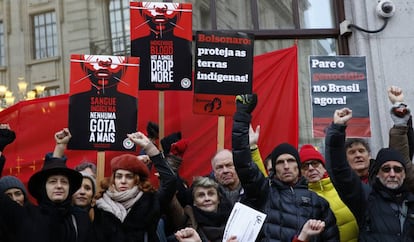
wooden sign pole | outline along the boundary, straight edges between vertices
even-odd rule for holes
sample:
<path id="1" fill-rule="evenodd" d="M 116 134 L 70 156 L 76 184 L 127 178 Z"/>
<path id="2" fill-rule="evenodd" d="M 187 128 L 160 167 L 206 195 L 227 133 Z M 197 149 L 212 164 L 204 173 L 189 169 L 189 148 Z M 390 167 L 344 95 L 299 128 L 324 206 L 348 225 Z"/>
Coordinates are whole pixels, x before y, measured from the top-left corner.
<path id="1" fill-rule="evenodd" d="M 225 116 L 218 116 L 218 123 L 217 140 L 217 150 L 225 149 L 224 148 L 224 143 L 225 125 Z"/>
<path id="2" fill-rule="evenodd" d="M 100 182 L 104 179 L 105 165 L 105 151 L 98 151 L 97 154 L 97 191 L 101 190 L 100 189 Z"/>
<path id="3" fill-rule="evenodd" d="M 161 91 L 159 93 L 159 115 L 158 119 L 159 127 L 159 141 L 165 137 L 164 130 L 164 115 L 165 117 L 164 102 L 165 98 L 164 97 L 164 93 L 165 92 Z M 160 143 L 159 145 L 159 149 L 162 150 L 162 147 Z"/>

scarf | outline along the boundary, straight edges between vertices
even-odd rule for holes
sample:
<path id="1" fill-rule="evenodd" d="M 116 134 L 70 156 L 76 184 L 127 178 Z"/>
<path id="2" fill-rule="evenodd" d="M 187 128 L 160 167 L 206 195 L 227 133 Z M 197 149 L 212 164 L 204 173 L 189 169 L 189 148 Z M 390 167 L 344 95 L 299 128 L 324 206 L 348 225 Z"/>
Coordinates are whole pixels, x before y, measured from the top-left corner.
<path id="1" fill-rule="evenodd" d="M 395 189 L 390 189 L 385 186 L 380 182 L 379 178 L 376 177 L 375 180 L 374 184 L 371 186 L 380 193 L 384 199 L 394 202 L 398 204 L 402 204 L 402 202 L 406 199 L 407 195 L 407 188 L 405 182 L 399 188 Z"/>
<path id="2" fill-rule="evenodd" d="M 228 188 L 223 186 L 219 186 L 220 191 L 230 202 L 233 205 L 240 200 L 241 193 L 242 193 L 241 189 L 242 189 L 240 182 L 236 189 L 232 190 L 228 189 Z"/>
<path id="3" fill-rule="evenodd" d="M 63 201 L 59 203 L 54 202 L 50 200 L 47 194 L 45 186 L 41 191 L 41 195 L 38 201 L 38 206 L 42 214 L 42 219 L 47 219 L 47 221 L 43 221 L 40 223 L 44 223 L 49 227 L 48 234 L 50 241 L 69 242 L 75 242 L 78 236 L 76 226 L 75 227 L 76 222 L 71 212 L 71 196 L 69 196 Z"/>
<path id="4" fill-rule="evenodd" d="M 103 197 L 97 200 L 96 204 L 98 208 L 111 213 L 123 222 L 125 219 L 130 209 L 135 203 L 137 201 L 143 196 L 143 192 L 139 190 L 137 186 L 134 186 L 133 188 L 122 192 L 112 191 L 109 188 L 103 195 Z"/>

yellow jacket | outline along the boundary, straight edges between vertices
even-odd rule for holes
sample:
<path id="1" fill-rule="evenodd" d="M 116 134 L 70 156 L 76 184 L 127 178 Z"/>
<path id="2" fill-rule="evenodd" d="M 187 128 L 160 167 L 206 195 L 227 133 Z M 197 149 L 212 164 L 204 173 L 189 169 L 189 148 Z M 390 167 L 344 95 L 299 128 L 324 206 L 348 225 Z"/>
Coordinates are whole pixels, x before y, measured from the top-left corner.
<path id="1" fill-rule="evenodd" d="M 316 192 L 320 196 L 324 198 L 329 202 L 331 210 L 332 210 L 335 216 L 337 221 L 337 225 L 340 233 L 340 242 L 358 242 L 358 226 L 354 216 L 347 206 L 343 203 L 338 194 L 331 181 L 329 177 L 321 179 L 319 182 L 309 183 L 308 186 L 309 190 Z"/>
<path id="2" fill-rule="evenodd" d="M 251 154 L 253 162 L 257 165 L 259 169 L 264 175 L 266 178 L 268 175 L 266 169 L 264 166 L 263 160 L 262 160 L 260 152 L 258 147 L 251 149 Z"/>

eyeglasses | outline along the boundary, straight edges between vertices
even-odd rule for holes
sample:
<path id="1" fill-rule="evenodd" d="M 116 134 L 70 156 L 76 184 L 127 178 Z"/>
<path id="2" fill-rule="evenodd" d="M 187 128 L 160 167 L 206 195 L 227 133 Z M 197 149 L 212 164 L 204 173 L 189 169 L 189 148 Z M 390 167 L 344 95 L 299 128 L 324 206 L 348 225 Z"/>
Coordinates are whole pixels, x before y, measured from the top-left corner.
<path id="1" fill-rule="evenodd" d="M 313 160 L 309 161 L 305 163 L 304 162 L 301 166 L 301 169 L 306 171 L 307 170 L 308 170 L 310 165 L 311 166 L 314 168 L 318 167 L 321 163 L 320 161 L 316 160 Z"/>
<path id="2" fill-rule="evenodd" d="M 391 167 L 389 166 L 385 166 L 380 168 L 382 172 L 387 173 L 388 173 L 392 170 L 391 169 L 396 173 L 400 173 L 404 171 L 404 167 L 399 166 L 395 166 Z"/>
<path id="3" fill-rule="evenodd" d="M 296 159 L 292 158 L 287 158 L 289 159 L 280 159 L 276 160 L 276 165 L 285 163 L 285 161 L 289 163 L 294 162 L 296 162 Z"/>

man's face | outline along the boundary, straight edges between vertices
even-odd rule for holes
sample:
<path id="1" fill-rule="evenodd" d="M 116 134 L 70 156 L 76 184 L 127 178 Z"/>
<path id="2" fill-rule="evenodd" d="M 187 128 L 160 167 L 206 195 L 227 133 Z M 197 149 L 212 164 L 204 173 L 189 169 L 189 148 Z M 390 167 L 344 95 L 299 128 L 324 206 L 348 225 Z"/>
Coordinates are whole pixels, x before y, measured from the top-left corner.
<path id="1" fill-rule="evenodd" d="M 275 165 L 276 175 L 275 173 L 276 178 L 287 184 L 293 185 L 298 181 L 299 171 L 298 165 L 296 160 L 293 155 L 287 154 L 281 154 L 276 160 Z"/>
<path id="2" fill-rule="evenodd" d="M 367 175 L 369 167 L 371 157 L 368 151 L 364 146 L 363 144 L 359 143 L 353 143 L 351 147 L 347 148 L 346 153 L 348 162 L 352 169 L 360 176 Z"/>
<path id="3" fill-rule="evenodd" d="M 302 162 L 301 171 L 303 176 L 307 179 L 309 183 L 317 182 L 321 180 L 326 172 L 326 170 L 323 165 L 319 160 L 310 160 L 303 163 Z"/>
<path id="4" fill-rule="evenodd" d="M 229 188 L 231 190 L 235 189 L 239 184 L 240 182 L 238 177 L 234 166 L 232 154 L 229 150 L 224 150 L 216 154 L 212 161 L 212 166 L 214 173 L 214 175 L 218 183 L 225 187 Z"/>
<path id="5" fill-rule="evenodd" d="M 402 166 L 400 162 L 394 161 L 386 161 L 380 168 L 378 172 L 377 177 L 384 186 L 390 189 L 397 189 L 402 186 L 403 183 L 406 175 L 405 176 L 405 171 L 403 166 Z"/>
<path id="6" fill-rule="evenodd" d="M 72 197 L 73 204 L 80 207 L 86 207 L 90 205 L 92 201 L 93 195 L 93 185 L 91 180 L 87 178 L 83 178 L 82 184 L 80 188 L 76 191 Z"/>
<path id="7" fill-rule="evenodd" d="M 219 204 L 219 197 L 217 189 L 213 187 L 206 188 L 204 187 L 196 187 L 194 191 L 194 196 L 193 198 L 194 202 L 194 206 L 195 206 L 200 209 L 207 212 L 216 212 Z"/>
<path id="8" fill-rule="evenodd" d="M 52 202 L 59 203 L 64 201 L 68 198 L 69 190 L 69 185 L 70 187 L 69 181 L 67 177 L 63 175 L 52 175 L 47 178 L 46 183 L 46 192 L 48 197 Z"/>
<path id="9" fill-rule="evenodd" d="M 24 198 L 25 200 L 24 194 L 21 189 L 15 188 L 11 188 L 7 190 L 6 189 L 5 194 L 8 196 L 14 201 L 18 203 L 19 205 L 23 206 L 24 204 Z"/>

